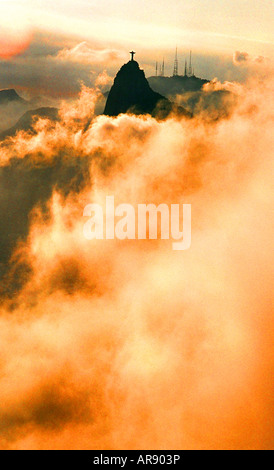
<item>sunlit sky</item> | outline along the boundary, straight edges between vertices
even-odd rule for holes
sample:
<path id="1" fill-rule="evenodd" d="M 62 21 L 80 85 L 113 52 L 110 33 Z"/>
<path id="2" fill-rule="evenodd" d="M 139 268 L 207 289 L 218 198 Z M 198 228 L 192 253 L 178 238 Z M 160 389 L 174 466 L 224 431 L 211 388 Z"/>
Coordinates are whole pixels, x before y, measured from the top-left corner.
<path id="1" fill-rule="evenodd" d="M 179 74 L 183 73 L 186 59 L 192 49 L 193 65 L 197 76 L 211 80 L 216 78 L 221 81 L 236 81 L 243 82 L 251 75 L 259 71 L 272 70 L 274 51 L 274 40 L 273 27 L 274 15 L 273 0 L 56 0 L 0 0 L 0 88 L 13 88 L 32 97 L 38 93 L 49 96 L 75 96 L 79 92 L 80 82 L 88 86 L 93 85 L 97 75 L 105 70 L 112 79 L 123 64 L 129 59 L 128 51 L 134 49 L 137 53 L 136 59 L 148 77 L 155 74 L 155 63 L 165 61 L 165 75 L 170 76 L 173 72 L 175 48 L 178 46 Z M 236 51 L 240 60 L 236 63 L 234 59 Z M 63 77 L 67 78 L 65 88 Z"/>
<path id="2" fill-rule="evenodd" d="M 27 28 L 47 30 L 70 34 L 107 43 L 124 44 L 129 46 L 155 49 L 157 47 L 174 47 L 174 43 L 202 51 L 218 51 L 231 52 L 236 49 L 246 48 L 250 53 L 266 55 L 271 53 L 274 41 L 273 32 L 273 0 L 121 0 L 0 0 L 1 9 L 0 28 L 20 30 Z"/>

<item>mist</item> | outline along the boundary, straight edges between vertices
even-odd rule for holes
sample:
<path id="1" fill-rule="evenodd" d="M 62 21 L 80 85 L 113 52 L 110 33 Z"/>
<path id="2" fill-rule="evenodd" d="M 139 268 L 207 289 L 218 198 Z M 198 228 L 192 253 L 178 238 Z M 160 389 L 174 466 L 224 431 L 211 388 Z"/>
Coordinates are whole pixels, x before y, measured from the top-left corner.
<path id="1" fill-rule="evenodd" d="M 235 98 L 225 114 L 213 119 L 203 102 L 193 120 L 173 116 L 161 122 L 148 116 L 121 115 L 116 118 L 95 115 L 95 109 L 102 97 L 99 87 L 89 88 L 83 85 L 77 102 L 62 102 L 57 123 L 44 118 L 36 121 L 34 134 L 23 131 L 0 143 L 1 289 L 0 320 L 1 341 L 0 380 L 0 442 L 3 449 L 267 449 L 273 446 L 271 426 L 272 315 L 271 304 L 273 297 L 271 281 L 273 261 L 271 246 L 273 227 L 272 192 L 271 186 L 273 135 L 273 115 L 271 104 L 273 80 L 269 76 L 262 81 L 252 80 L 243 85 L 214 84 L 205 94 L 228 89 Z M 83 235 L 83 210 L 87 203 L 102 203 L 108 195 L 113 195 L 117 204 L 192 204 L 192 246 L 187 252 L 172 252 L 169 241 L 156 240 L 134 241 L 101 240 L 87 241 Z"/>

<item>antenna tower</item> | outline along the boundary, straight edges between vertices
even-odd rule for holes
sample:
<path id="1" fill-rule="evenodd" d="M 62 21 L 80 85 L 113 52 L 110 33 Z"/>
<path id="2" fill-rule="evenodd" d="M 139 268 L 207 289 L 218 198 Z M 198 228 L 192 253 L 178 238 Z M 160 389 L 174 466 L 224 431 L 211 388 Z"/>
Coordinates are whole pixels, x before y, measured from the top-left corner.
<path id="1" fill-rule="evenodd" d="M 178 76 L 178 50 L 176 46 L 176 49 L 175 58 L 174 67 L 173 76 Z"/>
<path id="2" fill-rule="evenodd" d="M 189 72 L 189 73 L 190 78 L 193 74 L 192 69 L 192 51 L 190 51 L 190 57 Z"/>

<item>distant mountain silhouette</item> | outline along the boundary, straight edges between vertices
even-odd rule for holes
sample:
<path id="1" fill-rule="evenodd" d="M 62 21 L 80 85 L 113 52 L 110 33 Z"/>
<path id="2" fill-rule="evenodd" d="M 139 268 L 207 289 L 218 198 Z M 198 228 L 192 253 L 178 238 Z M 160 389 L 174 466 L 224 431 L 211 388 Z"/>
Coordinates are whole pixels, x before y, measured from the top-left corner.
<path id="1" fill-rule="evenodd" d="M 104 112 L 105 115 L 114 116 L 118 116 L 119 114 L 129 112 L 135 114 L 150 114 L 155 117 L 164 118 L 168 116 L 172 112 L 176 112 L 182 115 L 191 116 L 188 112 L 181 107 L 179 107 L 172 103 L 166 98 L 160 94 L 152 90 L 145 76 L 144 71 L 140 69 L 138 62 L 131 60 L 121 68 L 117 74 L 112 87 L 108 95 L 107 101 Z"/>
<path id="2" fill-rule="evenodd" d="M 0 90 L 0 105 L 5 104 L 7 104 L 11 102 L 17 102 L 22 104 L 27 103 L 24 99 L 20 97 L 14 89 L 8 89 L 4 90 Z"/>
<path id="3" fill-rule="evenodd" d="M 184 76 L 177 76 L 167 77 L 157 76 L 153 76 L 148 78 L 149 86 L 155 91 L 164 95 L 169 96 L 173 96 L 187 92 L 200 91 L 205 84 L 210 82 L 208 80 L 199 78 L 195 76 L 190 77 Z"/>
<path id="4" fill-rule="evenodd" d="M 14 126 L 4 132 L 0 133 L 0 140 L 4 140 L 5 138 L 14 136 L 17 132 L 22 131 L 33 131 L 33 127 L 36 121 L 40 118 L 47 118 L 53 121 L 58 120 L 58 108 L 40 108 L 36 110 L 31 110 L 25 113 Z"/>

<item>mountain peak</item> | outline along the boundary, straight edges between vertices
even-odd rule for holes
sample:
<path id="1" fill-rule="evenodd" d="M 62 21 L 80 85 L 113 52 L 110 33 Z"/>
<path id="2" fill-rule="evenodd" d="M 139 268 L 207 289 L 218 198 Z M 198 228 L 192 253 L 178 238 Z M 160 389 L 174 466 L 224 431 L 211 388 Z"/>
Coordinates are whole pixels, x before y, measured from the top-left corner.
<path id="1" fill-rule="evenodd" d="M 3 89 L 5 90 L 0 90 L 0 104 L 5 104 L 11 102 L 21 102 L 21 103 L 25 102 L 25 100 L 19 96 L 15 90 L 16 89 Z"/>
<path id="2" fill-rule="evenodd" d="M 14 136 L 17 132 L 22 131 L 26 131 L 34 133 L 33 127 L 35 123 L 39 118 L 48 119 L 52 121 L 57 121 L 59 118 L 59 112 L 57 108 L 49 107 L 44 107 L 34 110 L 30 110 L 25 113 L 18 121 L 14 126 L 0 133 L 0 141 L 5 139 L 5 138 Z"/>
<path id="3" fill-rule="evenodd" d="M 116 116 L 122 113 L 131 112 L 135 114 L 151 114 L 160 100 L 169 101 L 161 95 L 152 90 L 146 78 L 143 70 L 141 70 L 137 61 L 132 60 L 122 66 L 120 70 L 117 74 L 109 94 L 105 109 L 104 114 L 111 116 Z"/>
<path id="4" fill-rule="evenodd" d="M 109 93 L 105 109 L 104 114 L 110 116 L 118 116 L 119 114 L 128 112 L 139 115 L 142 114 L 149 114 L 160 119 L 164 119 L 172 113 L 182 116 L 191 117 L 191 113 L 187 112 L 184 108 L 178 106 L 170 101 L 162 95 L 152 90 L 143 70 L 139 66 L 138 62 L 133 59 L 122 66 L 120 70 L 117 74 L 112 87 Z"/>

